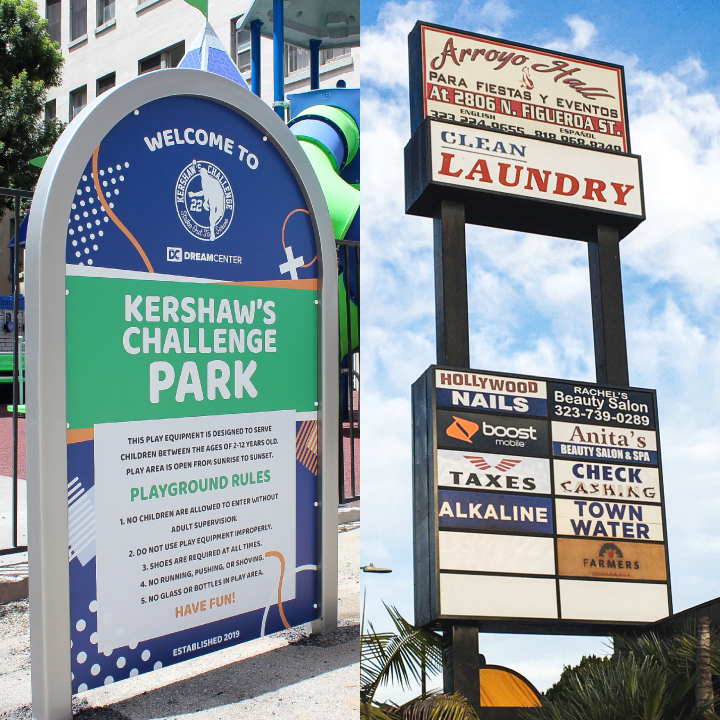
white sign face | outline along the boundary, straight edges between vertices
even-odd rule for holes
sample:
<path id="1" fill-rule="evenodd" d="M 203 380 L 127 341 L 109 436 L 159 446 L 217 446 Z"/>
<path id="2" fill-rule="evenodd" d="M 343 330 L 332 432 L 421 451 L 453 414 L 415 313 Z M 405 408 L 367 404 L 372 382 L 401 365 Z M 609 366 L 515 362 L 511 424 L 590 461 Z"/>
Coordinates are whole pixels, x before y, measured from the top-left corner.
<path id="1" fill-rule="evenodd" d="M 629 153 L 622 68 L 443 28 L 421 26 L 424 116 L 580 145 Z"/>
<path id="2" fill-rule="evenodd" d="M 110 654 L 114 649 L 268 606 L 277 600 L 280 584 L 283 602 L 295 598 L 295 573 L 282 570 L 295 567 L 295 411 L 273 411 L 260 413 L 95 424 L 95 496 L 97 516 L 106 520 L 96 526 L 97 567 L 98 649 Z M 247 435 L 237 431 L 250 424 L 254 448 L 248 448 Z"/>
<path id="3" fill-rule="evenodd" d="M 443 531 L 439 532 L 439 570 L 496 573 L 511 573 L 541 575 L 556 575 L 555 549 L 553 538 L 544 537 L 520 536 L 497 534 L 450 532 Z"/>
<path id="4" fill-rule="evenodd" d="M 512 576 L 440 573 L 439 589 L 441 613 L 446 616 L 475 618 L 480 617 L 539 618 L 550 619 L 558 617 L 558 606 L 556 582 L 551 578 L 516 577 Z"/>
<path id="5" fill-rule="evenodd" d="M 644 215 L 641 188 L 640 162 L 638 157 L 601 152 L 544 142 L 532 138 L 516 137 L 482 128 L 463 128 L 453 124 L 434 120 L 430 122 L 431 179 L 436 182 L 459 187 L 493 192 L 632 216 Z"/>
<path id="6" fill-rule="evenodd" d="M 556 499 L 555 504 L 557 531 L 559 535 L 578 537 L 636 540 L 662 541 L 664 537 L 661 506 L 657 505 L 650 505 L 620 502 L 562 499 Z"/>
<path id="7" fill-rule="evenodd" d="M 559 582 L 562 612 L 564 619 L 618 621 L 653 622 L 667 617 L 670 611 L 666 584 L 630 583 L 603 581 L 602 592 L 598 592 L 597 582 L 582 580 L 561 579 Z"/>
<path id="8" fill-rule="evenodd" d="M 550 471 L 550 463 L 547 459 L 487 453 L 478 453 L 439 449 L 437 453 L 438 485 L 445 487 L 460 487 L 530 494 L 551 494 Z"/>
<path id="9" fill-rule="evenodd" d="M 613 465 L 584 460 L 571 461 L 553 460 L 555 494 L 587 500 L 604 499 L 661 503 L 659 472 L 657 468 L 626 465 Z"/>

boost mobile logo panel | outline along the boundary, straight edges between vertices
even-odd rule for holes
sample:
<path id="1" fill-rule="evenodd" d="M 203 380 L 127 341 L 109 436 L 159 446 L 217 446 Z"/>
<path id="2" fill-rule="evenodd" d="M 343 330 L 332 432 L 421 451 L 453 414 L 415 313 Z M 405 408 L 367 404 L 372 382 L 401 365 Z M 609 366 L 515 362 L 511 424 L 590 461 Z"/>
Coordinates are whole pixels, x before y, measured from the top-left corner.
<path id="1" fill-rule="evenodd" d="M 466 413 L 454 411 L 437 410 L 437 442 L 440 447 L 494 453 L 507 453 L 511 455 L 540 456 L 548 454 L 548 432 L 547 421 L 501 416 Z"/>
<path id="2" fill-rule="evenodd" d="M 547 459 L 487 453 L 479 453 L 448 450 L 438 450 L 438 486 L 539 494 L 551 494 L 550 476 L 550 463 Z"/>

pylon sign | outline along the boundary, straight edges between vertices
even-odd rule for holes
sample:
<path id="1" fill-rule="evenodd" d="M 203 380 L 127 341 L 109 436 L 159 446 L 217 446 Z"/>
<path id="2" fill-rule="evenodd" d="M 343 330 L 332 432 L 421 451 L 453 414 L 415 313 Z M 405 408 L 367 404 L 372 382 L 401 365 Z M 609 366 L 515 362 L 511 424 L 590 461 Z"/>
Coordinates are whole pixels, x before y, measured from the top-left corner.
<path id="1" fill-rule="evenodd" d="M 336 517 L 336 469 L 333 428 L 337 411 L 337 291 L 332 227 L 317 180 L 299 145 L 276 115 L 253 95 L 223 78 L 199 71 L 177 70 L 146 75 L 103 96 L 69 127 L 45 165 L 31 213 L 28 253 L 34 248 L 28 293 L 35 335 L 28 340 L 28 356 L 35 356 L 31 412 L 42 419 L 27 440 L 37 458 L 27 476 L 44 504 L 50 494 L 63 504 L 31 507 L 31 546 L 46 565 L 58 545 L 65 560 L 41 586 L 33 581 L 39 608 L 55 581 L 55 601 L 69 610 L 61 625 L 68 632 L 59 671 L 72 671 L 72 692 L 84 691 L 303 623 L 335 621 L 336 547 L 322 529 Z M 44 514 L 66 515 L 65 528 L 53 527 Z M 64 450 L 50 461 L 48 452 L 63 437 Z M 56 332 L 58 342 L 51 344 L 45 332 Z"/>
<path id="2" fill-rule="evenodd" d="M 624 71 L 621 66 L 418 21 L 410 35 L 411 123 L 414 132 L 425 117 L 463 124 L 469 127 L 498 130 L 595 149 L 630 153 Z"/>
<path id="3" fill-rule="evenodd" d="M 432 366 L 413 385 L 414 444 L 415 572 L 416 622 L 424 625 L 444 621 L 476 621 L 481 630 L 564 632 L 608 633 L 614 627 L 651 622 L 669 615 L 671 602 L 655 392 L 647 389 L 608 387 L 536 377 Z"/>
<path id="4" fill-rule="evenodd" d="M 409 36 L 412 138 L 405 149 L 406 213 L 435 218 L 441 199 L 463 202 L 468 223 L 587 241 L 601 224 L 617 227 L 621 239 L 645 219 L 640 157 L 630 154 L 623 68 L 616 66 L 419 22 Z"/>

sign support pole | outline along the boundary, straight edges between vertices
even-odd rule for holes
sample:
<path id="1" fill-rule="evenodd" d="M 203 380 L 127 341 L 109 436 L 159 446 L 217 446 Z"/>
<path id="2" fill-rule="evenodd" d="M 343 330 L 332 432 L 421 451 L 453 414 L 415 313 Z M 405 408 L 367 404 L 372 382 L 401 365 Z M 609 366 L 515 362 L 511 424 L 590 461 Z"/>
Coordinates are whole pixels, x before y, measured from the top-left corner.
<path id="1" fill-rule="evenodd" d="M 477 627 L 472 625 L 460 625 L 449 622 L 442 622 L 443 636 L 443 684 L 445 693 L 453 693 L 457 692 L 463 695 L 476 712 L 480 715 L 479 643 Z"/>
<path id="2" fill-rule="evenodd" d="M 448 365 L 465 368 L 470 368 L 466 253 L 465 230 L 465 207 L 464 203 L 443 199 L 434 220 L 434 259 L 435 273 L 437 362 L 441 365 Z"/>
<path id="3" fill-rule="evenodd" d="M 470 368 L 465 219 L 465 203 L 448 200 L 442 200 L 434 222 L 434 256 L 435 274 L 437 364 L 466 368 Z M 443 683 L 445 693 L 460 692 L 479 714 L 480 708 L 478 632 L 476 626 L 442 623 L 443 641 Z"/>
<path id="4" fill-rule="evenodd" d="M 625 328 L 619 241 L 619 236 L 617 228 L 599 225 L 597 229 L 597 239 L 588 243 L 588 248 L 597 384 L 629 386 L 629 376 Z M 616 657 L 618 653 L 616 639 L 617 635 L 613 635 Z"/>
<path id="5" fill-rule="evenodd" d="M 285 101 L 284 86 L 284 7 L 283 0 L 273 0 L 273 46 L 274 52 L 273 61 L 274 83 L 274 101 L 273 106 L 275 111 L 282 120 L 285 121 L 285 109 L 282 103 Z"/>
<path id="6" fill-rule="evenodd" d="M 597 239 L 588 242 L 589 265 L 597 383 L 606 385 L 629 386 L 629 379 L 622 288 L 618 228 L 600 225 L 597 228 Z"/>

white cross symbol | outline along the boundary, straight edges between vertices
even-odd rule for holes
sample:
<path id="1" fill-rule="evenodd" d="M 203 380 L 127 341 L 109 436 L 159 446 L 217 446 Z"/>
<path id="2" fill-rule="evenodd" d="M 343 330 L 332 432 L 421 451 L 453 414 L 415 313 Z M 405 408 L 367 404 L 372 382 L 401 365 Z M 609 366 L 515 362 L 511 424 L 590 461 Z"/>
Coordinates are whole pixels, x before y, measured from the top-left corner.
<path id="1" fill-rule="evenodd" d="M 280 265 L 279 268 L 281 274 L 290 273 L 292 279 L 297 280 L 298 278 L 297 269 L 303 265 L 304 265 L 304 260 L 303 256 L 296 258 L 293 255 L 292 246 L 286 246 L 285 250 L 287 262 Z"/>

